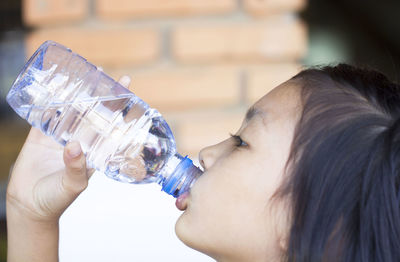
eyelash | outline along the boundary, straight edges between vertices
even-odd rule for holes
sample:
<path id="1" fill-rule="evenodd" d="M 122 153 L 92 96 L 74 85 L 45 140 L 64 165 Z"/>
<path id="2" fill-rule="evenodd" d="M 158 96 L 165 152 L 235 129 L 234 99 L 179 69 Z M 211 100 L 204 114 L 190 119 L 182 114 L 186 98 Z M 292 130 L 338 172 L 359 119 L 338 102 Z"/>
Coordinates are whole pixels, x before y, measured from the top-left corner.
<path id="1" fill-rule="evenodd" d="M 247 146 L 247 143 L 243 141 L 241 137 L 237 135 L 230 134 L 230 135 L 235 141 L 235 146 L 238 147 L 242 147 Z"/>

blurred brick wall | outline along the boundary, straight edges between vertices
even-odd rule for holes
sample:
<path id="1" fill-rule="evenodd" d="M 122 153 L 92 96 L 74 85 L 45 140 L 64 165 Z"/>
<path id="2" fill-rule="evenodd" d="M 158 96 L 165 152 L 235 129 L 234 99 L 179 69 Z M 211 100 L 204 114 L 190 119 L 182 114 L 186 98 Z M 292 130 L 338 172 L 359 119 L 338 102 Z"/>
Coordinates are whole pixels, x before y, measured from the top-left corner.
<path id="1" fill-rule="evenodd" d="M 170 124 L 177 139 L 178 147 L 182 154 L 187 153 L 195 157 L 202 147 L 218 142 L 238 130 L 246 108 L 272 88 L 295 74 L 300 68 L 299 60 L 305 55 L 307 47 L 307 28 L 297 17 L 295 13 L 304 8 L 306 0 L 23 0 L 23 15 L 24 23 L 33 29 L 26 39 L 27 56 L 30 56 L 39 45 L 46 40 L 54 40 L 70 48 L 98 66 L 102 66 L 105 72 L 117 79 L 124 74 L 130 75 L 133 80 L 131 87 L 137 95 L 161 112 Z"/>

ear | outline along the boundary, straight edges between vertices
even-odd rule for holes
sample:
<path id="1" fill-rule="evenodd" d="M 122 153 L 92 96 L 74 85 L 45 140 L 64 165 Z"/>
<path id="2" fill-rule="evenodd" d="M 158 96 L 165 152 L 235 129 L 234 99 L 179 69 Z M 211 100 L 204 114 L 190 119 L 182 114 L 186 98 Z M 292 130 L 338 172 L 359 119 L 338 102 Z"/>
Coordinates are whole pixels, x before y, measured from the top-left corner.
<path id="1" fill-rule="evenodd" d="M 288 248 L 288 245 L 289 239 L 287 235 L 283 237 L 280 237 L 279 241 L 278 245 L 279 243 L 279 247 L 282 252 L 286 252 Z"/>
<path id="2" fill-rule="evenodd" d="M 274 210 L 275 216 L 275 227 L 278 244 L 278 248 L 283 252 L 286 252 L 289 246 L 290 234 L 291 225 L 292 221 L 290 217 L 290 212 L 289 205 L 287 201 L 287 200 L 280 199 L 281 202 L 278 204 Z"/>

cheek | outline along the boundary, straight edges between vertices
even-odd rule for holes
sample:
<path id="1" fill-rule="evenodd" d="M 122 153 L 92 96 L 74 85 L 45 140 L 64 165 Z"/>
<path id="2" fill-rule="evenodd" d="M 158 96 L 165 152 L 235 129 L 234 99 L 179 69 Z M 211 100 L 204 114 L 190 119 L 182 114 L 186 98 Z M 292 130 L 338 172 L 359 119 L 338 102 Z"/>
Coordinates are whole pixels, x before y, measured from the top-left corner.
<path id="1" fill-rule="evenodd" d="M 210 217 L 223 213 L 226 216 L 234 212 L 240 207 L 242 203 L 248 203 L 247 199 L 250 195 L 252 191 L 253 181 L 251 181 L 251 175 L 255 171 L 245 166 L 240 165 L 239 157 L 234 157 L 237 155 L 233 154 L 227 159 L 221 160 L 210 170 L 202 177 L 199 180 L 193 188 L 191 200 L 188 211 L 199 213 L 196 215 L 205 214 Z"/>
<path id="2" fill-rule="evenodd" d="M 227 170 L 219 169 L 214 169 L 205 174 L 200 178 L 198 180 L 191 191 L 188 207 L 180 219 L 187 224 L 191 229 L 205 230 L 208 232 L 215 229 L 212 227 L 217 226 L 227 219 L 225 217 L 232 213 L 234 210 L 232 203 L 237 202 L 233 195 L 235 186 Z M 218 174 L 214 171 L 219 171 Z"/>
<path id="3" fill-rule="evenodd" d="M 217 164 L 202 177 L 198 180 L 191 193 L 190 203 L 188 208 L 178 221 L 176 227 L 177 235 L 185 243 L 190 246 L 203 252 L 212 249 L 241 249 L 247 246 L 255 239 L 259 239 L 261 247 L 266 242 L 262 239 L 266 234 L 265 226 L 268 219 L 266 215 L 265 209 L 267 202 L 267 185 L 260 186 L 261 184 L 257 177 L 257 172 L 267 172 L 255 165 L 243 166 L 239 166 L 240 161 L 231 158 L 230 165 L 221 161 Z"/>

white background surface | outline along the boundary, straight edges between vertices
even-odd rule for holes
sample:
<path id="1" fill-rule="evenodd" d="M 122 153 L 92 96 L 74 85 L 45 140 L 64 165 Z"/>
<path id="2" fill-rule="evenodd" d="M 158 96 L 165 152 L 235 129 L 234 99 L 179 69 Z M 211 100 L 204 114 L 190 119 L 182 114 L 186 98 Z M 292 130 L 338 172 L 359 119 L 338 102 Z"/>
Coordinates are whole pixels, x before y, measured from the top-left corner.
<path id="1" fill-rule="evenodd" d="M 161 186 L 156 184 L 144 185 L 134 185 L 121 183 L 108 178 L 104 174 L 96 172 L 90 180 L 89 186 L 67 210 L 63 215 L 60 222 L 60 262 L 94 261 L 98 262 L 153 261 L 177 261 L 205 262 L 214 260 L 186 246 L 176 237 L 174 229 L 175 223 L 181 212 L 175 208 L 175 199 L 161 191 Z"/>

